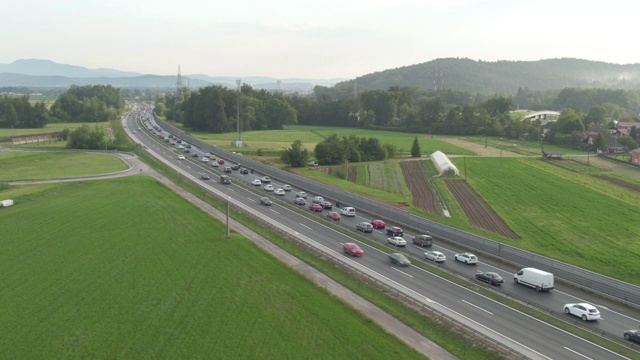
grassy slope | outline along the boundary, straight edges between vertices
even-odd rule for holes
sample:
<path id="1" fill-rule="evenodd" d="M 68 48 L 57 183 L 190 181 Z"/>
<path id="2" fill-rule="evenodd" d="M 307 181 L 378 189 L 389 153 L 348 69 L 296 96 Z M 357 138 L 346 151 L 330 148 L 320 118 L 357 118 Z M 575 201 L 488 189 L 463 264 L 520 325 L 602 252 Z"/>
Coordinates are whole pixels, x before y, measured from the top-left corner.
<path id="1" fill-rule="evenodd" d="M 109 123 L 107 122 L 100 122 L 96 123 L 49 123 L 43 128 L 28 129 L 20 128 L 2 129 L 0 133 L 0 139 L 5 138 L 10 138 L 13 136 L 27 135 L 49 133 L 56 132 L 60 132 L 67 128 L 72 131 L 84 125 L 88 125 L 91 129 L 92 128 L 97 125 L 103 128 L 108 127 Z"/>
<path id="2" fill-rule="evenodd" d="M 127 166 L 117 157 L 110 155 L 96 153 L 74 152 L 8 152 L 6 153 L 0 153 L 0 169 L 10 169 L 10 171 L 0 171 L 0 181 L 6 181 L 52 179 L 66 177 L 82 176 L 115 172 L 127 169 Z"/>
<path id="3" fill-rule="evenodd" d="M 567 171 L 538 159 L 523 159 L 468 158 L 466 167 L 469 182 L 509 224 L 523 239 L 513 245 L 640 285 L 640 270 L 636 267 L 640 249 L 636 241 L 638 237 L 637 210 L 640 205 L 640 194 L 617 187 L 585 175 Z M 461 169 L 460 161 L 456 159 L 455 163 Z"/>
<path id="4" fill-rule="evenodd" d="M 0 211 L 0 259 L 1 285 L 0 309 L 3 357 L 12 358 L 199 358 L 262 358 L 285 359 L 317 358 L 320 353 L 326 358 L 418 358 L 417 354 L 348 308 L 255 247 L 252 243 L 236 234 L 229 240 L 223 239 L 224 227 L 150 178 L 132 177 L 122 179 L 28 187 L 6 190 L 1 194 L 12 192 L 17 205 Z"/>

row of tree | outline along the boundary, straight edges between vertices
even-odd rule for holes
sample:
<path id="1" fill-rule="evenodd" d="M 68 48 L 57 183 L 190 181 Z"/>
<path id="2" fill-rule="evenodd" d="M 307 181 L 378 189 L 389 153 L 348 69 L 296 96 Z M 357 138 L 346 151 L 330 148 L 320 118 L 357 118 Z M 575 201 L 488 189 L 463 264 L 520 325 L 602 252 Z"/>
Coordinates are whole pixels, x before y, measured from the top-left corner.
<path id="1" fill-rule="evenodd" d="M 243 84 L 238 92 L 221 86 L 211 86 L 200 89 L 196 92 L 184 94 L 184 101 L 178 101 L 177 95 L 173 94 L 157 97 L 155 104 L 155 111 L 159 114 L 193 129 L 218 133 L 234 131 L 237 127 L 239 120 L 241 130 L 245 131 L 254 130 L 273 130 L 282 129 L 284 125 L 297 123 L 297 113 L 285 96 L 279 93 L 270 93 L 264 90 L 257 91 L 247 84 Z"/>
<path id="2" fill-rule="evenodd" d="M 59 96 L 51 107 L 51 114 L 58 122 L 103 122 L 116 119 L 118 114 L 119 110 L 124 108 L 125 101 L 118 89 L 115 88 L 110 85 L 91 85 L 87 86 L 73 86 L 66 92 Z"/>
<path id="3" fill-rule="evenodd" d="M 51 121 L 49 112 L 44 102 L 37 102 L 32 105 L 29 101 L 27 96 L 13 97 L 4 96 L 0 98 L 0 128 L 41 128 Z"/>

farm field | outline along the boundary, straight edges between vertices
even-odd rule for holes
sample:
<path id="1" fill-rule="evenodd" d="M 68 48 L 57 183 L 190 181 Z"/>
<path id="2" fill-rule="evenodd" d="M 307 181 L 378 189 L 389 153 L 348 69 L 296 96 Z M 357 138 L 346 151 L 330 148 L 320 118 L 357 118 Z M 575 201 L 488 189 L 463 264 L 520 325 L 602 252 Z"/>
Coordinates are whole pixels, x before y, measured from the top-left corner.
<path id="1" fill-rule="evenodd" d="M 0 153 L 0 168 L 11 170 L 0 172 L 0 181 L 5 182 L 23 180 L 32 180 L 53 179 L 65 177 L 85 176 L 89 175 L 110 173 L 128 169 L 122 160 L 115 156 L 111 155 L 96 153 L 76 152 L 29 152 L 17 151 L 15 152 L 6 152 Z"/>
<path id="2" fill-rule="evenodd" d="M 508 242 L 515 246 L 570 263 L 635 284 L 640 284 L 640 272 L 637 268 L 637 260 L 640 253 L 640 246 L 636 241 L 640 233 L 636 224 L 637 210 L 640 206 L 640 194 L 608 183 L 590 176 L 571 172 L 538 159 L 530 158 L 466 158 L 467 180 L 523 240 Z M 462 170 L 462 159 L 454 159 L 454 163 Z"/>
<path id="3" fill-rule="evenodd" d="M 13 196 L 17 205 L 0 211 L 0 228 L 4 229 L 0 242 L 0 283 L 4 295 L 0 299 L 3 320 L 0 324 L 2 357 L 19 359 L 34 358 L 253 358 L 280 359 L 323 358 L 422 358 L 418 354 L 265 253 L 248 240 L 233 232 L 231 241 L 224 239 L 225 227 L 149 177 L 136 176 L 109 180 L 13 187 L 0 193 Z"/>

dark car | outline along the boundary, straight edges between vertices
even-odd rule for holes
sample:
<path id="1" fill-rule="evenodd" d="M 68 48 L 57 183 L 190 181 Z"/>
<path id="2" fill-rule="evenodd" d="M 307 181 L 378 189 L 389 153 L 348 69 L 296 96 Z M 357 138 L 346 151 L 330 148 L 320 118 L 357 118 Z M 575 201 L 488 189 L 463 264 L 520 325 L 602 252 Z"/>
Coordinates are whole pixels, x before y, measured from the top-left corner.
<path id="1" fill-rule="evenodd" d="M 272 205 L 272 201 L 267 197 L 261 197 L 260 200 L 260 204 L 268 206 L 268 205 Z"/>
<path id="2" fill-rule="evenodd" d="M 640 343 L 640 330 L 625 330 L 623 335 L 625 339 L 639 343 Z"/>
<path id="3" fill-rule="evenodd" d="M 239 164 L 235 164 L 231 166 L 231 169 L 234 170 L 239 170 Z"/>
<path id="4" fill-rule="evenodd" d="M 200 176 L 202 180 L 208 180 L 210 179 L 209 175 L 205 173 L 201 173 Z"/>
<path id="5" fill-rule="evenodd" d="M 199 155 L 195 152 L 193 152 L 192 157 L 199 157 Z"/>
<path id="6" fill-rule="evenodd" d="M 313 204 L 308 208 L 311 210 L 315 212 L 322 212 L 323 210 L 322 206 L 318 204 Z"/>
<path id="7" fill-rule="evenodd" d="M 475 275 L 476 279 L 496 286 L 501 284 L 505 282 L 504 281 L 502 277 L 498 274 L 494 272 L 482 272 L 484 273 L 479 273 Z"/>
<path id="8" fill-rule="evenodd" d="M 228 166 L 224 168 L 224 172 L 227 173 L 231 173 L 232 171 L 231 167 Z"/>
<path id="9" fill-rule="evenodd" d="M 189 144 L 186 145 L 187 148 L 191 148 L 191 145 Z"/>
<path id="10" fill-rule="evenodd" d="M 242 168 L 241 170 L 240 168 L 240 173 L 243 174 L 248 174 L 249 172 L 250 171 L 246 168 Z"/>
<path id="11" fill-rule="evenodd" d="M 388 227 L 386 231 L 387 235 L 393 236 L 397 236 L 402 237 L 403 235 L 403 230 L 399 227 L 396 226 L 392 227 Z"/>
<path id="12" fill-rule="evenodd" d="M 331 202 L 327 201 L 321 201 L 320 204 L 324 209 L 330 209 L 328 210 L 332 209 L 333 206 Z"/>
<path id="13" fill-rule="evenodd" d="M 188 149 L 183 150 L 186 152 L 184 153 L 190 153 L 190 150 Z"/>
<path id="14" fill-rule="evenodd" d="M 409 266 L 411 263 L 409 259 L 407 257 L 400 253 L 392 253 L 388 255 L 391 262 L 398 265 L 403 266 Z"/>
<path id="15" fill-rule="evenodd" d="M 356 225 L 356 230 L 361 231 L 365 233 L 370 233 L 373 231 L 373 227 L 370 223 L 366 222 L 361 222 Z"/>

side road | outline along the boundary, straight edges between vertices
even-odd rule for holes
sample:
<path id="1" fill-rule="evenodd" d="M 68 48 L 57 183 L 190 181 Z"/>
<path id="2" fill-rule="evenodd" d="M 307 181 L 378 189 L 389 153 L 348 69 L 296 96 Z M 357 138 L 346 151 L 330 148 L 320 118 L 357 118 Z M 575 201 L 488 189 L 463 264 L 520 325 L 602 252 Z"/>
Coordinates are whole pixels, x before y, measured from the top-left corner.
<path id="1" fill-rule="evenodd" d="M 275 245 L 266 239 L 232 219 L 230 219 L 230 225 L 233 230 L 241 234 L 297 272 L 335 296 L 373 321 L 390 334 L 394 335 L 418 352 L 431 359 L 453 360 L 457 358 L 433 342 L 374 305 L 328 277 Z M 127 176 L 140 175 L 151 176 L 182 197 L 207 213 L 213 218 L 223 222 L 226 222 L 226 215 L 175 184 L 165 177 L 152 169 L 136 157 L 124 154 L 115 154 L 129 165 L 129 169 L 117 173 L 94 176 L 69 178 L 52 180 L 26 181 L 11 182 L 10 185 L 19 185 L 61 182 L 95 180 Z"/>

